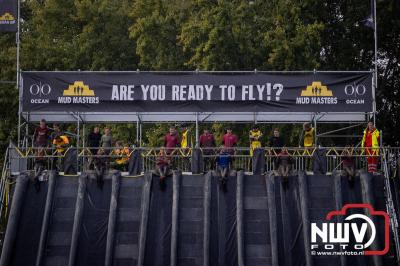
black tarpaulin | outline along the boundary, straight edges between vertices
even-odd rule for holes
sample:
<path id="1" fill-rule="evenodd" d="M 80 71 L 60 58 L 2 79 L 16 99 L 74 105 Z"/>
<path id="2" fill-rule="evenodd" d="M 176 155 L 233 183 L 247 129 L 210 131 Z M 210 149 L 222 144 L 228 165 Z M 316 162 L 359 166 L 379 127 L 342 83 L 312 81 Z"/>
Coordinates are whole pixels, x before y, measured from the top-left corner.
<path id="1" fill-rule="evenodd" d="M 313 155 L 313 168 L 314 174 L 326 174 L 327 170 L 327 166 L 326 149 L 323 149 L 320 148 L 316 149 Z"/>
<path id="2" fill-rule="evenodd" d="M 300 199 L 298 177 L 294 176 L 288 178 L 288 185 L 283 185 L 281 177 L 276 177 L 277 183 L 281 184 L 280 188 L 281 206 L 282 210 L 281 221 L 283 225 L 283 234 L 278 242 L 283 243 L 284 252 L 284 257 L 278 260 L 283 264 L 283 260 L 288 265 L 304 265 L 306 264 L 304 253 L 305 251 L 302 228 L 309 225 L 303 225 L 302 218 L 302 213 L 300 203 Z"/>
<path id="3" fill-rule="evenodd" d="M 264 173 L 265 169 L 265 156 L 264 149 L 255 149 L 253 153 L 252 162 L 253 175 L 258 175 Z"/>
<path id="4" fill-rule="evenodd" d="M 111 194 L 111 180 L 105 179 L 102 188 L 99 187 L 95 179 L 89 179 L 86 188 L 86 194 L 84 200 L 84 208 L 81 229 L 78 241 L 78 249 L 76 261 L 76 266 L 104 266 L 105 256 L 107 235 L 108 225 L 109 209 Z"/>
<path id="5" fill-rule="evenodd" d="M 132 175 L 140 175 L 142 171 L 142 159 L 140 150 L 134 150 L 132 154 L 129 159 L 128 170 L 129 174 Z"/>
<path id="6" fill-rule="evenodd" d="M 149 214 L 147 226 L 147 234 L 146 241 L 144 265 L 161 266 L 165 266 L 170 265 L 171 245 L 172 202 L 172 196 L 173 192 L 172 183 L 172 176 L 167 176 L 165 180 L 165 186 L 164 190 L 160 190 L 159 178 L 153 175 L 152 179 Z"/>
<path id="7" fill-rule="evenodd" d="M 191 170 L 193 174 L 198 174 L 202 172 L 203 166 L 203 158 L 202 153 L 200 149 L 195 148 L 195 149 L 192 150 Z"/>
<path id="8" fill-rule="evenodd" d="M 218 177 L 213 177 L 212 180 L 211 199 L 210 246 L 210 265 L 221 266 L 229 265 L 231 266 L 238 265 L 237 231 L 236 230 L 236 189 L 237 181 L 236 176 L 229 176 L 226 185 L 226 190 L 222 189 L 219 183 Z"/>
<path id="9" fill-rule="evenodd" d="M 74 148 L 70 148 L 65 154 L 63 160 L 63 168 L 64 174 L 71 175 L 77 174 L 77 150 Z"/>
<path id="10" fill-rule="evenodd" d="M 38 192 L 34 186 L 34 182 L 29 179 L 28 185 L 22 207 L 19 225 L 18 226 L 17 234 L 10 265 L 15 266 L 26 266 L 35 265 L 39 243 L 44 212 L 48 186 L 48 182 L 40 182 L 40 188 Z"/>

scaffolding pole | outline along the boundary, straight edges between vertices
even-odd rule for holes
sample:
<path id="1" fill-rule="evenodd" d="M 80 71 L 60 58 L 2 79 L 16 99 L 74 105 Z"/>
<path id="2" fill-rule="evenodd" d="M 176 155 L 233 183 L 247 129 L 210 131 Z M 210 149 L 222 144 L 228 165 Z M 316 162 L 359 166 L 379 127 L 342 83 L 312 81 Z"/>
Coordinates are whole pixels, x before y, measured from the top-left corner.
<path id="1" fill-rule="evenodd" d="M 20 147 L 21 141 L 21 132 L 20 127 L 22 119 L 22 108 L 21 104 L 22 96 L 20 88 L 20 0 L 18 0 L 17 3 L 18 14 L 17 17 L 17 25 L 16 42 L 17 46 L 16 57 L 16 73 L 17 71 L 16 78 L 16 87 L 18 91 L 19 96 L 18 101 L 19 101 L 18 114 L 18 142 L 17 146 Z"/>

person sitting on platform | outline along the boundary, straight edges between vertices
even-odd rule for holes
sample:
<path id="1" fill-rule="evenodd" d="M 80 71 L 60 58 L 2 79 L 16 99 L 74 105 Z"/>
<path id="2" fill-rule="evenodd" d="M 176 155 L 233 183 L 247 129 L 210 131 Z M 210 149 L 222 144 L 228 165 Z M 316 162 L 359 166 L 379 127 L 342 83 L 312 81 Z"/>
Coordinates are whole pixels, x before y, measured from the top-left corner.
<path id="1" fill-rule="evenodd" d="M 202 135 L 200 136 L 199 140 L 199 144 L 202 149 L 203 158 L 204 164 L 204 170 L 208 170 L 213 169 L 213 161 L 214 161 L 212 157 L 214 154 L 214 149 L 216 146 L 214 135 L 209 132 L 211 131 L 207 128 L 205 128 Z"/>
<path id="2" fill-rule="evenodd" d="M 263 135 L 257 124 L 254 124 L 251 129 L 249 134 L 250 142 L 250 155 L 252 158 L 255 149 L 257 149 L 261 148 L 261 142 L 260 140 Z"/>
<path id="3" fill-rule="evenodd" d="M 98 151 L 97 152 L 96 154 L 93 158 L 92 165 L 93 163 L 93 169 L 95 170 L 97 183 L 100 188 L 102 188 L 104 181 L 103 182 L 103 177 L 108 167 L 108 160 L 105 156 L 104 158 L 105 153 L 104 149 L 100 148 L 96 150 Z"/>
<path id="4" fill-rule="evenodd" d="M 56 168 L 57 166 L 59 172 L 61 169 L 61 167 L 66 150 L 68 148 L 69 144 L 69 140 L 67 136 L 65 135 L 56 135 L 56 136 L 52 143 L 54 148 L 56 149 L 56 156 L 58 156 L 55 161 L 54 163 L 56 163 Z"/>
<path id="5" fill-rule="evenodd" d="M 116 144 L 116 150 L 115 148 L 114 153 L 116 156 L 120 156 L 115 160 L 115 169 L 117 169 L 121 171 L 127 171 L 128 164 L 129 158 L 129 154 L 130 152 L 128 147 L 123 145 L 122 141 L 117 141 Z"/>
<path id="6" fill-rule="evenodd" d="M 166 176 L 169 174 L 171 161 L 170 157 L 166 152 L 165 147 L 161 148 L 156 160 L 156 175 L 158 175 L 160 179 L 160 186 L 162 190 L 164 188 L 165 180 Z"/>
<path id="7" fill-rule="evenodd" d="M 232 155 L 236 152 L 235 151 L 233 148 L 234 147 L 237 145 L 238 139 L 236 135 L 232 133 L 232 131 L 231 127 L 227 127 L 226 130 L 226 134 L 223 135 L 222 139 L 222 143 L 224 147 L 224 151 Z"/>
<path id="8" fill-rule="evenodd" d="M 353 185 L 354 183 L 354 178 L 356 173 L 355 168 L 355 162 L 353 154 L 354 150 L 354 148 L 349 146 L 346 146 L 342 153 L 342 162 L 344 175 L 347 176 L 348 179 L 350 184 Z"/>
<path id="9" fill-rule="evenodd" d="M 225 188 L 226 183 L 228 178 L 229 172 L 231 167 L 232 159 L 230 154 L 226 149 L 222 148 L 219 155 L 217 156 L 216 160 L 218 175 L 220 178 L 220 184 Z"/>
<path id="10" fill-rule="evenodd" d="M 282 176 L 283 178 L 284 183 L 287 184 L 289 174 L 292 168 L 293 160 L 289 153 L 288 154 L 288 149 L 285 147 L 284 146 L 278 155 L 275 161 L 275 169 L 277 169 L 277 174 L 278 176 Z"/>

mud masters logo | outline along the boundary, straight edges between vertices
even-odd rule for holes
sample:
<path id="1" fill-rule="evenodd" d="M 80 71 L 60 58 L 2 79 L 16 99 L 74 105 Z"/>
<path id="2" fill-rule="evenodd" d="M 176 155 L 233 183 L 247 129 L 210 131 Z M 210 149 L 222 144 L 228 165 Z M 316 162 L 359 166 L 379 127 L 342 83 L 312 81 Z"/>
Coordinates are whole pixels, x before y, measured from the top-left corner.
<path id="1" fill-rule="evenodd" d="M 0 24 L 7 25 L 11 25 L 16 23 L 16 20 L 13 15 L 7 12 L 1 15 L 0 13 Z"/>
<path id="2" fill-rule="evenodd" d="M 63 96 L 58 97 L 58 103 L 63 104 L 98 104 L 99 102 L 99 97 L 96 97 L 95 94 L 94 90 L 90 89 L 88 85 L 84 84 L 84 82 L 82 81 L 76 81 L 71 85 L 69 85 L 69 87 L 63 91 Z"/>
<path id="3" fill-rule="evenodd" d="M 307 86 L 306 88 L 301 91 L 301 96 L 296 98 L 296 104 L 337 104 L 338 102 L 337 97 L 333 97 L 333 92 L 328 87 L 324 85 L 319 81 L 313 81 L 311 85 Z"/>

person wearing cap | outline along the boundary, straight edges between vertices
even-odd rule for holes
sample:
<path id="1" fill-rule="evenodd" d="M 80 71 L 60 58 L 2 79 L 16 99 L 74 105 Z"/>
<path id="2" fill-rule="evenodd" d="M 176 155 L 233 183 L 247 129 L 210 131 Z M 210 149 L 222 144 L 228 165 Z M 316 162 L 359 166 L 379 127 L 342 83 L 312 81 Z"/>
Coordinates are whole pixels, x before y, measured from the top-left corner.
<path id="1" fill-rule="evenodd" d="M 249 135 L 250 141 L 250 156 L 253 156 L 254 150 L 260 148 L 261 148 L 261 142 L 260 140 L 263 135 L 261 131 L 255 123 L 250 131 Z"/>
<path id="2" fill-rule="evenodd" d="M 379 143 L 380 133 L 378 129 L 374 126 L 373 122 L 369 121 L 367 125 L 367 128 L 364 130 L 361 144 L 362 148 L 365 148 L 366 155 L 368 156 L 367 158 L 368 168 L 368 172 L 372 173 L 376 173 L 377 172 L 377 168 L 379 151 Z"/>

